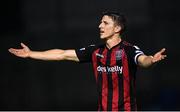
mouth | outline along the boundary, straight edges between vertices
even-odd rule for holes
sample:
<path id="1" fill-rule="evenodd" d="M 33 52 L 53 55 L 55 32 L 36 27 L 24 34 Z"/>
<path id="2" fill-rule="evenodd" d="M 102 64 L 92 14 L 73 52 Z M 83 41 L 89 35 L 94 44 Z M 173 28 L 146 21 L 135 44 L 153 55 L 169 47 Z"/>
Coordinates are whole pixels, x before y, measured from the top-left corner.
<path id="1" fill-rule="evenodd" d="M 104 33 L 104 31 L 102 30 L 100 30 L 100 34 Z"/>

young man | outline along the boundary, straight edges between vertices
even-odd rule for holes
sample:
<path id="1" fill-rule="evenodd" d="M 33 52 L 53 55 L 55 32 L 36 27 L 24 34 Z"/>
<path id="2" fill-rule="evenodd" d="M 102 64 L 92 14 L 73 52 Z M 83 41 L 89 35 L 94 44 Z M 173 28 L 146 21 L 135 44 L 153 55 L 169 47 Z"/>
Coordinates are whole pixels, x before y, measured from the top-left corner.
<path id="1" fill-rule="evenodd" d="M 144 67 L 148 67 L 161 60 L 167 56 L 163 54 L 165 50 L 164 48 L 152 56 L 148 56 L 143 53 L 138 47 L 131 44 L 127 42 L 122 40 L 120 35 L 124 31 L 125 27 L 125 20 L 124 16 L 117 13 L 109 12 L 103 13 L 101 22 L 99 26 L 100 32 L 100 39 L 104 40 L 105 44 L 99 46 L 91 45 L 87 47 L 79 49 L 64 50 L 60 49 L 55 49 L 44 51 L 34 51 L 30 50 L 27 46 L 21 43 L 22 49 L 18 49 L 10 48 L 9 52 L 19 57 L 26 58 L 30 58 L 44 60 L 67 60 L 79 62 L 91 62 L 93 65 L 96 80 L 98 88 L 99 95 L 99 99 L 98 110 L 113 110 L 111 111 L 118 110 L 116 111 L 123 110 L 137 110 L 136 106 L 135 85 L 135 75 L 137 67 L 138 66 Z"/>

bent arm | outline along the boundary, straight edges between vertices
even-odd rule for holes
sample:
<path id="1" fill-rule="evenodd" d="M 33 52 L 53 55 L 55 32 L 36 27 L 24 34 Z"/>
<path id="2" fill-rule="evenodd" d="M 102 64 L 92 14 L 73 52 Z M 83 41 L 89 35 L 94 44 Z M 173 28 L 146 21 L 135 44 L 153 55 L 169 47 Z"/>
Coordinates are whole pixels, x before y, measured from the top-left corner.
<path id="1" fill-rule="evenodd" d="M 138 65 L 145 68 L 152 66 L 153 64 L 162 60 L 167 56 L 162 54 L 165 52 L 165 48 L 162 49 L 158 52 L 157 53 L 156 52 L 154 56 L 140 55 L 138 59 Z"/>
<path id="2" fill-rule="evenodd" d="M 25 44 L 21 43 L 21 46 L 24 48 L 20 49 L 11 48 L 10 47 L 9 52 L 15 55 L 16 56 L 23 58 L 29 58 L 43 60 L 56 60 L 58 61 L 63 60 L 67 60 L 74 61 L 78 62 L 79 60 L 76 54 L 75 50 L 71 49 L 73 50 L 65 50 L 59 49 L 55 49 L 44 51 L 33 51 L 28 48 Z"/>

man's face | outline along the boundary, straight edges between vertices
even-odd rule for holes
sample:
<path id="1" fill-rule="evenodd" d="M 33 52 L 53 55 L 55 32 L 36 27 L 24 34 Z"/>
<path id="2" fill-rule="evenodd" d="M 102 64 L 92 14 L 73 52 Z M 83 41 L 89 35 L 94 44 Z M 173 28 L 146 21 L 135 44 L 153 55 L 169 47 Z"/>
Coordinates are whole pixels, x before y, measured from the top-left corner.
<path id="1" fill-rule="evenodd" d="M 111 37 L 116 33 L 117 33 L 116 27 L 117 27 L 114 22 L 111 18 L 111 17 L 105 15 L 104 17 L 103 15 L 101 22 L 99 26 L 100 32 L 100 38 L 103 39 L 107 39 Z"/>

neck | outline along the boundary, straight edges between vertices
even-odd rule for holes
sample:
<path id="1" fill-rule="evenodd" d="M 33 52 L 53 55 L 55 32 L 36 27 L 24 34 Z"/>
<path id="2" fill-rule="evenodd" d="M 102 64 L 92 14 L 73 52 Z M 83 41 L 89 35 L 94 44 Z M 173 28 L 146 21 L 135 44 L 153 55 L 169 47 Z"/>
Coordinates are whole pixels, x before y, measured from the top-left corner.
<path id="1" fill-rule="evenodd" d="M 106 46 L 110 49 L 118 44 L 122 41 L 121 37 L 118 35 L 119 36 L 114 36 L 110 38 L 109 37 L 106 41 Z"/>

